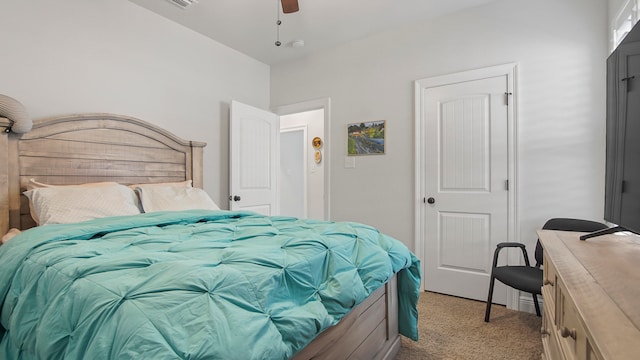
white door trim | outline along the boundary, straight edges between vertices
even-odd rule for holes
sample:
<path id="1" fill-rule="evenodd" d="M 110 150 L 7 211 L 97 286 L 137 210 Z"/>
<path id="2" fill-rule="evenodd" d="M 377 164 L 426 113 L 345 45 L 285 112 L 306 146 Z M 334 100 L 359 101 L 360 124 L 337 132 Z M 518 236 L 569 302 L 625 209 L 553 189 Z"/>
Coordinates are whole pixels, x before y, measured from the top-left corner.
<path id="1" fill-rule="evenodd" d="M 516 85 L 517 63 L 510 63 L 502 65 L 421 79 L 415 81 L 415 106 L 414 157 L 415 161 L 414 202 L 414 251 L 423 262 L 422 269 L 424 274 L 424 248 L 425 231 L 423 222 L 425 209 L 423 200 L 426 196 L 424 186 L 425 172 L 424 145 L 421 140 L 425 138 L 425 126 L 423 126 L 424 108 L 424 89 L 479 79 L 506 75 L 507 81 L 509 107 L 508 108 L 508 179 L 509 183 L 508 220 L 508 238 L 512 241 L 520 242 L 517 217 L 518 182 L 517 175 L 517 102 Z M 509 288 L 507 296 L 507 308 L 512 309 L 519 309 L 519 292 Z M 508 263 L 520 263 L 519 255 L 509 251 Z"/>
<path id="2" fill-rule="evenodd" d="M 324 220 L 330 220 L 330 190 L 331 188 L 330 183 L 331 135 L 330 119 L 331 109 L 330 98 L 325 98 L 321 99 L 311 100 L 292 104 L 282 105 L 272 107 L 271 111 L 280 116 L 296 113 L 320 109 L 324 109 L 324 122 L 323 155 L 322 160 L 325 164 L 324 171 Z"/>

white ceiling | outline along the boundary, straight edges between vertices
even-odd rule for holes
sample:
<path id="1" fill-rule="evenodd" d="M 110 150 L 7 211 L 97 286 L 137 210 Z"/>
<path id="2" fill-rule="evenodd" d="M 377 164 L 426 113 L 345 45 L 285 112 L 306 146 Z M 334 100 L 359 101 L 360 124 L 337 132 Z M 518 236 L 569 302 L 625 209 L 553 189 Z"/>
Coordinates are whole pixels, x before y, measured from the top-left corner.
<path id="1" fill-rule="evenodd" d="M 283 44 L 279 47 L 275 46 L 277 27 L 276 23 L 280 0 L 201 0 L 184 10 L 166 0 L 130 0 L 130 1 L 254 58 L 269 65 L 281 63 L 395 27 L 452 13 L 467 8 L 487 3 L 496 0 L 299 0 L 300 11 L 292 14 L 281 15 L 280 40 Z M 295 40 L 303 40 L 305 45 L 296 49 L 290 44 Z"/>

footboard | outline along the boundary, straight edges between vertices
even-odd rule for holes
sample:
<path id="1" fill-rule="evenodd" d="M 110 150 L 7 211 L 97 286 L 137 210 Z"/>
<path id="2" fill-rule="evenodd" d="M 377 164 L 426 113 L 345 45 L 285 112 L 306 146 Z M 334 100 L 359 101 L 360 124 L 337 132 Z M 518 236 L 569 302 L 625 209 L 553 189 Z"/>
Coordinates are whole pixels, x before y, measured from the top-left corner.
<path id="1" fill-rule="evenodd" d="M 397 280 L 395 275 L 390 281 L 370 295 L 366 300 L 355 308 L 336 325 L 327 329 L 306 347 L 292 358 L 296 360 L 317 359 L 393 359 L 400 349 L 401 343 L 398 328 L 398 313 Z"/>

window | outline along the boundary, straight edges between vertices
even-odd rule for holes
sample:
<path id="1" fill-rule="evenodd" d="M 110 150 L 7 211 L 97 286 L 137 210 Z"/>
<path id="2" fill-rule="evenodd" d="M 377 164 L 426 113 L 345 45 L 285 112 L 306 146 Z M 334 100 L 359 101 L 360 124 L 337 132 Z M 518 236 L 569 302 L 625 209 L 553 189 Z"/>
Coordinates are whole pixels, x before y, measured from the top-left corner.
<path id="1" fill-rule="evenodd" d="M 615 19 L 613 25 L 612 44 L 614 49 L 618 46 L 636 23 L 638 20 L 640 13 L 640 0 L 628 0 Z"/>

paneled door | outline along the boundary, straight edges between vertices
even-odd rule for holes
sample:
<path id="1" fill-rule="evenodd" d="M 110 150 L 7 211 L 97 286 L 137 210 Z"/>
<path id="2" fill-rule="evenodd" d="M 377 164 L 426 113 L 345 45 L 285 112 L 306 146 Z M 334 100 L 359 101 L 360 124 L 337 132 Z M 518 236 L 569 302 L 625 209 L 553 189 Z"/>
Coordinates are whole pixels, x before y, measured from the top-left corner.
<path id="1" fill-rule="evenodd" d="M 426 290 L 480 300 L 486 300 L 493 252 L 498 242 L 509 241 L 509 117 L 508 104 L 510 93 L 507 74 L 470 79 L 461 78 L 448 84 L 422 88 L 420 101 L 423 131 L 421 135 L 422 183 L 422 227 L 424 259 L 424 285 Z M 494 302 L 506 304 L 507 288 L 497 283 L 494 292 Z"/>
<path id="2" fill-rule="evenodd" d="M 279 153 L 279 118 L 276 114 L 232 100 L 230 115 L 230 187 L 229 206 L 230 210 L 249 210 L 265 215 L 277 215 L 277 177 Z"/>

